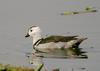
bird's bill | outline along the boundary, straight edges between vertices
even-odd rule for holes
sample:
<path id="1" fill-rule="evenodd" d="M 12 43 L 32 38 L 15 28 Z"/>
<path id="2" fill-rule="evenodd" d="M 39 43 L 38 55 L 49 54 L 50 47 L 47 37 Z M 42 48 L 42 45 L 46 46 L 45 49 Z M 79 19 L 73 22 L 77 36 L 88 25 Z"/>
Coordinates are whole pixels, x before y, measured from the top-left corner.
<path id="1" fill-rule="evenodd" d="M 27 33 L 25 37 L 26 37 L 26 38 L 30 36 L 28 33 Z"/>

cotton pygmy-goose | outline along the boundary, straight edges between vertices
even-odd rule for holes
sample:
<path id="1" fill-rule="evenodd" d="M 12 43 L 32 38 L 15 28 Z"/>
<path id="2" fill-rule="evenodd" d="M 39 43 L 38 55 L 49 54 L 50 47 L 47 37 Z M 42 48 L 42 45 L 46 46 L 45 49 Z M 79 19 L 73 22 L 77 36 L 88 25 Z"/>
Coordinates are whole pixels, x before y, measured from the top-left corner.
<path id="1" fill-rule="evenodd" d="M 48 54 L 62 56 L 66 56 L 81 55 L 83 53 L 85 52 L 81 51 L 81 48 L 79 48 L 80 43 L 85 40 L 87 39 L 87 38 L 76 36 L 64 36 L 54 35 L 43 38 L 41 34 L 41 30 L 40 27 L 36 26 L 33 26 L 29 28 L 26 36 L 24 37 L 29 37 L 30 35 L 33 39 L 33 49 L 36 51 L 34 52 Z"/>

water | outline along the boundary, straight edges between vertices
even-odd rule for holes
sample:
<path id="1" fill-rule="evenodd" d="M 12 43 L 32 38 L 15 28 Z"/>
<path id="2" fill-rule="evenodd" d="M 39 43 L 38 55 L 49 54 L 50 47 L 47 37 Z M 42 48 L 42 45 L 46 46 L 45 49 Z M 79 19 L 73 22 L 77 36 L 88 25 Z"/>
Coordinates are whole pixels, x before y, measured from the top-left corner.
<path id="1" fill-rule="evenodd" d="M 58 59 L 44 59 L 45 65 L 45 67 L 49 69 L 56 68 L 60 68 L 61 70 L 62 71 L 71 71 L 72 69 L 72 68 L 76 71 L 99 71 L 100 69 L 100 27 L 100 11 L 99 13 L 100 7 L 100 1 L 98 0 L 80 0 L 74 0 L 69 1 L 65 0 L 42 0 L 41 1 L 37 0 L 9 0 L 3 1 L 5 0 L 1 0 L 0 3 L 0 63 L 17 65 L 20 66 L 27 66 L 31 67 L 33 66 L 29 64 L 29 61 L 25 55 L 25 53 L 30 52 L 32 52 L 32 42 L 31 38 L 25 39 L 24 37 L 27 31 L 28 27 L 33 26 L 31 25 L 36 25 L 40 26 L 43 30 L 43 35 L 50 35 L 54 34 L 67 35 L 79 35 L 84 37 L 88 37 L 88 39 L 82 43 L 80 47 L 85 49 L 85 50 L 89 52 L 87 53 L 89 58 L 87 59 L 66 59 L 62 60 Z M 99 11 L 96 13 L 86 14 L 67 16 L 61 16 L 60 13 L 65 11 L 82 10 L 87 6 L 94 6 Z M 81 70 L 79 69 L 83 67 L 87 69 Z M 94 47 L 95 48 L 90 48 L 90 47 Z"/>

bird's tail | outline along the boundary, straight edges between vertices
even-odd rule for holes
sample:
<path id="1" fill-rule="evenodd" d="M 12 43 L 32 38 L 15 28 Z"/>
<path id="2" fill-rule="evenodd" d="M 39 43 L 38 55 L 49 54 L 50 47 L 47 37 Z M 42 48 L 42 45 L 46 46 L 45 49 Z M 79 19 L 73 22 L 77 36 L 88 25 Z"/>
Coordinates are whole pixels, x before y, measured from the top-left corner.
<path id="1" fill-rule="evenodd" d="M 85 38 L 75 37 L 77 38 L 76 42 L 71 46 L 74 47 L 79 47 L 79 45 L 85 40 L 89 38 Z"/>

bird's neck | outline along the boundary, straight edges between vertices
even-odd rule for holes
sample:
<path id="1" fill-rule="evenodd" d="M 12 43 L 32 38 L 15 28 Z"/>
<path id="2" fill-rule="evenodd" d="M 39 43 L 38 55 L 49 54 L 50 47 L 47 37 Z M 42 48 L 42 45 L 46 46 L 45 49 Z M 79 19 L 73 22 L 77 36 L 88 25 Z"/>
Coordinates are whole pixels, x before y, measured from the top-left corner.
<path id="1" fill-rule="evenodd" d="M 38 33 L 39 34 L 35 34 L 33 37 L 33 45 L 40 39 L 42 38 L 40 34 Z"/>

